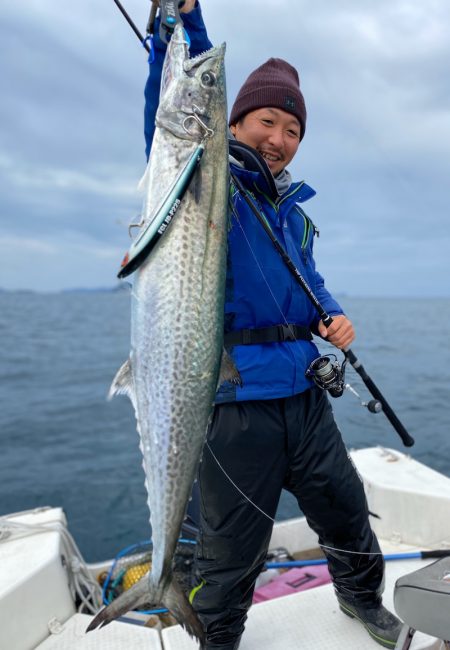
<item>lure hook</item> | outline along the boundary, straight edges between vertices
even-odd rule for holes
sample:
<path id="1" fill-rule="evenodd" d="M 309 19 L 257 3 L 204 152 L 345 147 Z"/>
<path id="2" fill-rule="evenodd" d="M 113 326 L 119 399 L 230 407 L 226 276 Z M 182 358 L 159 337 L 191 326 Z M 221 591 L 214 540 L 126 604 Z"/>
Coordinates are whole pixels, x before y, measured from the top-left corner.
<path id="1" fill-rule="evenodd" d="M 188 115 L 183 121 L 182 125 L 184 129 L 188 135 L 194 135 L 187 126 L 187 124 L 190 120 L 194 120 L 198 125 L 204 132 L 204 139 L 210 138 L 214 136 L 214 130 L 208 127 L 201 118 L 199 114 L 200 111 L 198 107 L 194 105 L 192 114 Z"/>

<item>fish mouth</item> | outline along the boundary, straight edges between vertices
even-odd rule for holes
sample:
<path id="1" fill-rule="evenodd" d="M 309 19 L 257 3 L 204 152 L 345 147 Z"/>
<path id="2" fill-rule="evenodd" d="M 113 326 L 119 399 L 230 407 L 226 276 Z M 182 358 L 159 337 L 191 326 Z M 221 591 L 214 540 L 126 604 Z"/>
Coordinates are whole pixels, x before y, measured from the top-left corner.
<path id="1" fill-rule="evenodd" d="M 195 68 L 197 68 L 201 65 L 210 60 L 222 61 L 225 55 L 226 45 L 224 42 L 222 45 L 213 47 L 206 51 L 195 56 L 196 57 L 188 58 L 184 61 L 183 67 L 186 73 L 188 74 L 193 72 Z"/>
<path id="2" fill-rule="evenodd" d="M 190 42 L 186 37 L 184 27 L 179 23 L 175 28 L 175 29 L 170 42 L 173 46 L 184 45 L 184 52 L 183 69 L 188 74 L 201 65 L 210 59 L 215 59 L 221 61 L 224 59 L 226 48 L 226 43 L 213 47 L 191 58 L 189 55 L 189 50 Z"/>

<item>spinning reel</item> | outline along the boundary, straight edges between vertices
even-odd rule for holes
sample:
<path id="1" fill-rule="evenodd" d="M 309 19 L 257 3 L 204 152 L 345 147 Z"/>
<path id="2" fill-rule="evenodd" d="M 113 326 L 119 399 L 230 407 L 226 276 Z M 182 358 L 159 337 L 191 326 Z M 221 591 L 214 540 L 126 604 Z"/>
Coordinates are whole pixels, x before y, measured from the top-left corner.
<path id="1" fill-rule="evenodd" d="M 328 391 L 332 397 L 336 398 L 341 396 L 346 388 L 359 399 L 362 406 L 366 407 L 371 413 L 378 413 L 382 411 L 382 406 L 381 402 L 375 399 L 366 402 L 362 401 L 359 395 L 350 384 L 345 383 L 345 369 L 347 358 L 340 364 L 335 354 L 331 354 L 321 356 L 314 360 L 310 365 L 305 373 L 307 377 L 311 378 L 320 389 Z"/>
<path id="2" fill-rule="evenodd" d="M 336 398 L 342 395 L 345 387 L 344 383 L 345 379 L 345 370 L 346 360 L 340 365 L 336 355 L 332 354 L 326 356 L 320 356 L 311 363 L 306 372 L 306 376 L 312 379 L 318 387 L 329 392 L 332 397 Z M 335 358 L 333 362 L 331 358 Z"/>

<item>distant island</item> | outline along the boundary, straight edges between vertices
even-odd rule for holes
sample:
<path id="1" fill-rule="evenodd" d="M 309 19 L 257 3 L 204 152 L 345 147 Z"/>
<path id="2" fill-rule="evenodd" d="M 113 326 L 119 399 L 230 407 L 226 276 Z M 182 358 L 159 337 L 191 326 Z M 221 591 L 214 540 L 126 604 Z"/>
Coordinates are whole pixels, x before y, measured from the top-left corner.
<path id="1" fill-rule="evenodd" d="M 65 288 L 60 290 L 50 291 L 39 291 L 31 289 L 7 289 L 0 287 L 0 294 L 19 294 L 30 295 L 51 294 L 84 293 L 112 293 L 129 292 L 131 288 L 131 284 L 127 281 L 123 281 L 112 287 L 90 287 L 92 288 L 83 287 Z"/>
<path id="2" fill-rule="evenodd" d="M 90 293 L 107 292 L 111 293 L 124 292 L 129 292 L 131 288 L 131 284 L 125 281 L 119 283 L 113 287 L 101 287 L 85 288 L 81 287 L 77 288 L 69 288 L 63 289 L 58 293 Z"/>

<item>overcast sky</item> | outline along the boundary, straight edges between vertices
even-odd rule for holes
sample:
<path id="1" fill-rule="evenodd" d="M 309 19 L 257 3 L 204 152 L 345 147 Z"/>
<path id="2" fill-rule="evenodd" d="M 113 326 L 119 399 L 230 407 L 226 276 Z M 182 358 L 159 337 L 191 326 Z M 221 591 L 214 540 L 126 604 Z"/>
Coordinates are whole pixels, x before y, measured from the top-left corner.
<path id="1" fill-rule="evenodd" d="M 226 0 L 204 0 L 202 8 L 212 42 L 227 41 L 227 80 L 230 104 L 248 73 L 270 56 L 283 57 L 298 68 L 308 111 L 306 135 L 290 170 L 296 180 L 305 179 L 319 194 L 304 207 L 322 233 L 314 248 L 318 266 L 332 292 L 354 295 L 450 296 L 450 73 L 450 3 L 446 0 L 326 0 Z M 143 90 L 147 73 L 146 53 L 111 0 L 79 0 L 69 3 L 44 0 L 0 4 L 0 24 L 2 97 L 0 103 L 0 287 L 53 291 L 61 288 L 115 286 L 118 266 L 129 243 L 126 225 L 140 213 L 141 198 L 135 187 L 145 168 L 143 129 Z M 122 0 L 141 31 L 145 31 L 149 0 Z"/>

